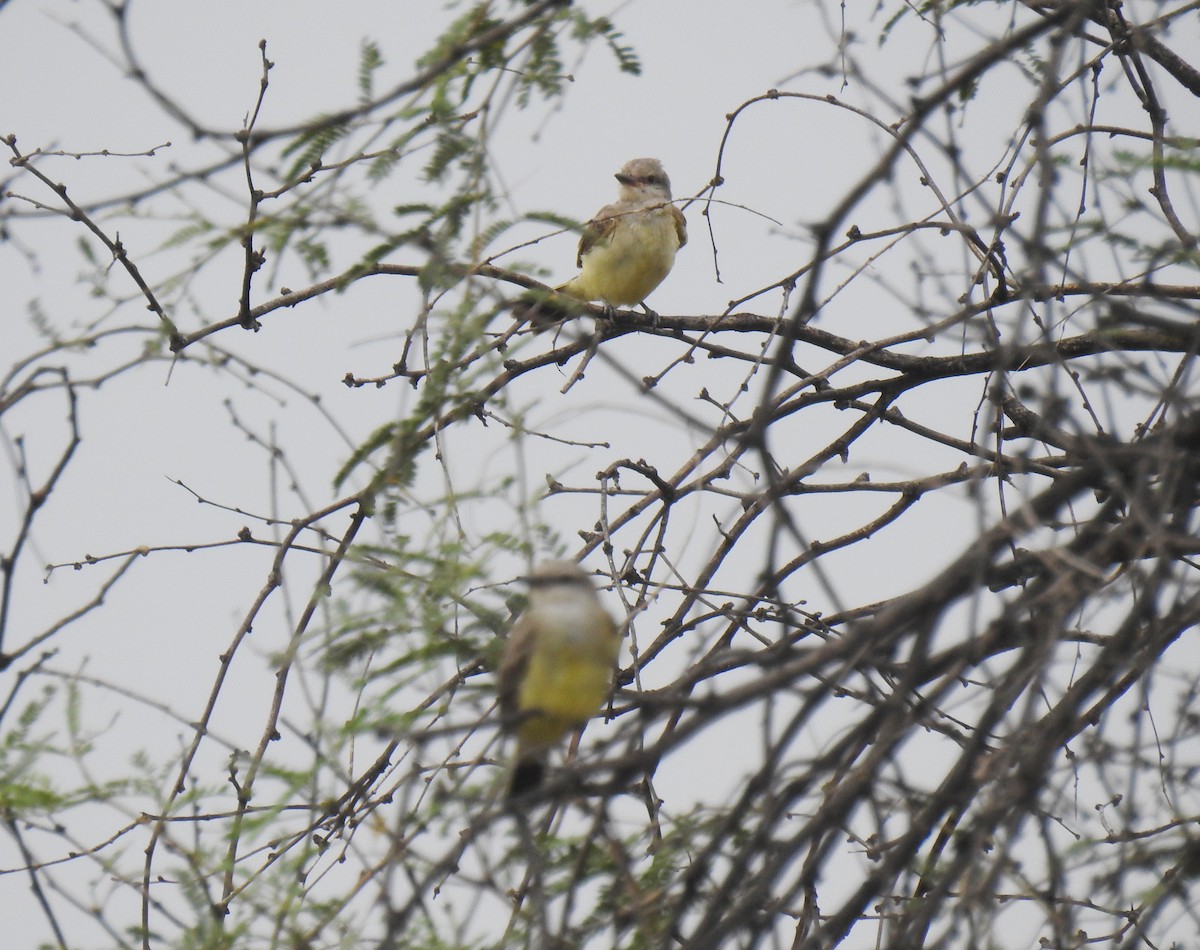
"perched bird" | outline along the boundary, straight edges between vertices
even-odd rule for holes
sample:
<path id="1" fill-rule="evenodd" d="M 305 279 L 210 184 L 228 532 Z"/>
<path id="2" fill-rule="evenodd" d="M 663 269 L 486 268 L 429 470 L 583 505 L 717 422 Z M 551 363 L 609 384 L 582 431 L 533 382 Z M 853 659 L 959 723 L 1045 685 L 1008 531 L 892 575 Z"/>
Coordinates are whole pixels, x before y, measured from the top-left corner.
<path id="1" fill-rule="evenodd" d="M 578 246 L 577 261 L 580 273 L 555 290 L 583 300 L 602 302 L 609 307 L 643 304 L 646 297 L 662 282 L 673 266 L 677 251 L 687 243 L 686 221 L 679 209 L 671 203 L 670 181 L 659 160 L 650 157 L 630 160 L 615 176 L 620 185 L 617 201 L 602 208 L 586 223 Z M 548 301 L 525 298 L 517 308 L 519 314 L 535 321 L 546 322 L 568 316 L 570 312 Z"/>
<path id="2" fill-rule="evenodd" d="M 510 801 L 536 789 L 543 779 L 547 754 L 570 730 L 584 724 L 598 712 L 610 690 L 620 642 L 619 628 L 603 607 L 590 577 L 573 561 L 551 561 L 539 565 L 527 579 L 530 586 L 529 604 L 513 625 L 498 672 L 499 703 L 505 726 L 517 739 L 516 761 L 507 794 Z"/>

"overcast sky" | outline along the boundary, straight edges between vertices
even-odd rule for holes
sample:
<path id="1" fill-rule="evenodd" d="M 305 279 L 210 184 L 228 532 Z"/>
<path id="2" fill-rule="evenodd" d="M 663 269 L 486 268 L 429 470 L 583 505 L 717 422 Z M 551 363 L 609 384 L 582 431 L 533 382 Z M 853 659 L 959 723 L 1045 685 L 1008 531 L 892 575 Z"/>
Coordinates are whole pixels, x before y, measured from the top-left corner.
<path id="1" fill-rule="evenodd" d="M 44 585 L 40 566 L 154 546 L 228 542 L 248 519 L 239 512 L 197 503 L 193 492 L 228 508 L 294 517 L 339 497 L 330 484 L 350 449 L 415 398 L 405 385 L 348 390 L 342 378 L 388 373 L 418 300 L 410 280 L 374 278 L 305 306 L 274 313 L 260 332 L 226 331 L 219 342 L 266 372 L 249 387 L 197 367 L 152 363 L 84 394 L 80 454 L 29 541 L 37 555 L 23 560 L 6 649 L 13 649 L 92 596 L 116 563 L 55 572 Z M 613 173 L 631 157 L 661 158 L 680 198 L 698 193 L 713 178 L 728 113 L 771 88 L 844 98 L 890 123 L 910 101 L 903 78 L 930 66 L 929 31 L 904 18 L 882 48 L 875 38 L 890 12 L 848 3 L 846 36 L 885 85 L 871 90 L 814 67 L 834 62 L 841 25 L 804 0 L 633 0 L 586 7 L 610 15 L 645 66 L 640 78 L 622 74 L 600 42 L 566 66 L 576 79 L 560 103 L 502 117 L 492 140 L 492 160 L 512 216 L 546 210 L 583 220 L 617 193 Z M 258 128 L 285 127 L 356 102 L 358 50 L 367 39 L 377 43 L 387 64 L 375 81 L 383 89 L 406 78 L 447 21 L 440 2 L 134 1 L 127 4 L 132 43 L 153 81 L 209 130 L 236 131 L 259 95 L 261 39 L 274 66 Z M 121 71 L 111 17 L 98 0 L 11 0 L 0 9 L 0 135 L 15 134 L 21 150 L 130 153 L 136 157 L 51 158 L 39 164 L 83 204 L 119 196 L 166 177 L 164 168 L 196 169 L 231 153 L 232 142 L 196 141 Z M 714 314 L 807 261 L 808 229 L 876 159 L 887 137 L 864 117 L 815 101 L 782 100 L 758 104 L 741 118 L 727 146 L 720 199 L 707 222 L 697 203 L 687 210 L 692 240 L 650 302 L 661 313 Z M 55 670 L 84 672 L 194 719 L 212 685 L 217 658 L 264 582 L 272 551 L 245 547 L 204 553 L 160 552 L 138 561 L 100 610 L 55 639 Z M 92 294 L 77 227 L 53 217 L 0 245 L 0 372 L 40 345 L 29 315 L 33 303 L 58 328 L 144 323 L 136 291 L 117 267 L 105 278 L 110 294 L 135 302 L 115 311 Z M 603 385 L 558 394 L 571 369 L 513 390 L 542 420 L 573 418 L 581 439 L 612 440 L 611 457 L 686 459 L 698 437 L 620 378 L 591 368 Z M 156 247 L 197 209 L 233 227 L 245 213 L 237 175 L 227 174 L 155 208 L 171 218 L 105 217 L 154 283 L 179 273 L 187 257 Z M 812 599 L 819 610 L 891 596 L 932 574 L 953 538 L 930 531 L 880 537 L 850 575 Z M 188 738 L 183 724 L 103 691 L 95 700 L 97 744 L 121 764 L 135 748 L 175 749 Z M 53 464 L 67 437 L 64 399 L 48 392 L 3 419 L 0 429 L 10 473 L 23 450 L 35 481 Z M 850 339 L 873 339 L 915 328 L 891 322 L 891 276 L 870 266 L 817 324 Z M 187 331 L 235 314 L 241 261 L 227 250 L 177 300 L 176 321 Z M 1004 150 L 1026 100 L 999 86 L 983 88 L 973 108 L 994 117 L 993 138 L 964 142 L 964 162 L 982 178 Z M 941 459 L 907 457 L 882 431 L 843 464 L 831 463 L 828 480 L 909 476 L 937 469 Z M 516 466 L 503 432 L 479 428 L 446 444 L 466 483 L 498 481 Z M 936 206 L 912 165 L 900 162 L 912 186 L 868 200 L 852 222 L 869 231 L 931 213 Z M 0 901 L 13 947 L 48 939 L 22 874 L 0 874 Z M 580 483 L 594 477 L 596 456 L 584 450 L 547 446 L 525 475 L 534 487 L 548 474 Z M 564 233 L 497 262 L 542 267 L 551 283 L 574 273 L 575 237 Z M 84 376 L 135 358 L 145 339 L 131 333 L 94 352 L 62 356 Z M 250 746 L 261 722 L 261 704 L 222 706 L 213 732 Z M 703 359 L 674 377 L 688 400 L 708 385 L 728 399 L 739 381 Z M 800 460 L 847 423 L 833 408 L 808 416 L 789 460 Z M 847 497 L 844 509 L 812 509 L 804 527 L 811 537 L 827 537 L 862 519 L 861 502 Z M 663 347 L 633 337 L 616 350 L 635 378 L 662 365 Z M 24 505 L 23 487 L 9 474 L 0 506 L 0 548 L 7 549 Z M 294 495 L 268 455 L 231 422 L 286 447 L 304 497 Z M 511 524 L 511 510 L 468 509 L 465 529 L 476 537 Z M 264 659 L 284 641 L 292 618 L 281 608 L 251 650 Z M 380 204 L 423 200 L 416 176 L 399 176 L 380 189 Z M 257 669 L 239 667 L 226 694 L 261 698 L 266 661 Z M 964 495 L 944 503 L 940 523 L 975 530 L 972 502 Z M 975 404 L 978 387 L 948 385 L 911 403 Z M 548 501 L 546 511 L 571 526 L 591 500 Z M 292 598 L 302 602 L 320 561 L 288 578 Z M 697 559 L 707 559 L 715 529 L 696 514 Z M 773 315 L 786 305 L 778 292 L 755 299 L 746 309 Z M 50 205 L 54 198 L 24 176 L 15 191 Z M 8 837 L 0 840 L 0 871 L 22 864 Z M 527 224 L 512 231 L 512 244 L 548 230 Z M 347 267 L 363 248 L 332 243 Z M 952 239 L 938 246 L 958 266 L 963 248 Z M 112 901 L 137 903 L 132 889 L 114 888 Z M 434 495 L 440 487 L 436 468 L 419 487 Z M 1002 73 L 1026 90 L 1016 62 Z M 851 274 L 834 267 L 827 293 Z M 284 272 L 278 284 L 304 279 Z"/>

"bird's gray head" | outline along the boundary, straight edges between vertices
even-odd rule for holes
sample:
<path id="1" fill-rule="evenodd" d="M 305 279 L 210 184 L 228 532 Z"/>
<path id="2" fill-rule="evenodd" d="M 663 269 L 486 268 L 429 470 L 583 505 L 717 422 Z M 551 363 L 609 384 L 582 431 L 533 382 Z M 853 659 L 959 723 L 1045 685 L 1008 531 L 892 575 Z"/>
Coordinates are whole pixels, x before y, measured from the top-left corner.
<path id="1" fill-rule="evenodd" d="M 671 199 L 670 181 L 660 161 L 653 158 L 638 158 L 627 162 L 615 176 L 622 187 L 622 196 L 633 199 L 651 197 L 667 200 Z"/>
<path id="2" fill-rule="evenodd" d="M 590 577 L 576 562 L 568 560 L 552 560 L 538 565 L 525 579 L 533 591 L 569 587 L 580 587 L 594 591 L 594 586 Z"/>

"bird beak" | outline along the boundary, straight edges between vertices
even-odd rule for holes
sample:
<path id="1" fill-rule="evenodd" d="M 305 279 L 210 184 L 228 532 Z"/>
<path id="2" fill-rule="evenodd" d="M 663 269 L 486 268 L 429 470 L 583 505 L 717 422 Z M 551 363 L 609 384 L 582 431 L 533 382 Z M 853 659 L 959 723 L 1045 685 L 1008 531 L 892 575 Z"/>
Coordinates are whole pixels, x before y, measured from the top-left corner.
<path id="1" fill-rule="evenodd" d="M 636 181 L 636 179 L 621 173 L 616 173 L 614 176 L 617 181 L 623 185 L 633 185 Z"/>

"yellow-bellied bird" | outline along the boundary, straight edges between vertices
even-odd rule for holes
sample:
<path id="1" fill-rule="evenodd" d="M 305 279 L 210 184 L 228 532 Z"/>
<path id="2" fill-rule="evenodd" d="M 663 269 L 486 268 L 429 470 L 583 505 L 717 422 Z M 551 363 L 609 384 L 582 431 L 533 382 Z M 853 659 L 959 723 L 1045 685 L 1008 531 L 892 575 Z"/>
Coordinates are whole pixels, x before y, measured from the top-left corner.
<path id="1" fill-rule="evenodd" d="M 651 157 L 630 160 L 615 176 L 620 185 L 617 202 L 602 207 L 586 224 L 578 247 L 577 266 L 581 268 L 580 274 L 557 289 L 583 300 L 600 301 L 613 306 L 640 304 L 663 280 L 672 269 L 677 251 L 687 244 L 686 220 L 673 203 L 669 179 L 660 161 Z"/>
<path id="2" fill-rule="evenodd" d="M 686 222 L 682 213 L 672 204 L 669 179 L 660 161 L 651 157 L 630 160 L 615 176 L 620 185 L 618 200 L 602 208 L 584 226 L 577 253 L 578 275 L 555 289 L 581 300 L 602 302 L 608 307 L 642 304 L 672 269 L 677 251 L 687 243 Z M 515 315 L 538 326 L 549 324 L 573 315 L 568 308 L 530 293 L 519 298 L 513 308 Z"/>
<path id="3" fill-rule="evenodd" d="M 528 578 L 530 589 L 528 606 L 513 625 L 498 672 L 499 703 L 506 727 L 517 737 L 516 761 L 507 795 L 510 801 L 537 788 L 544 776 L 546 755 L 571 729 L 581 726 L 597 713 L 610 691 L 621 637 L 617 626 L 602 605 L 590 577 L 572 561 L 551 561 L 538 566 Z"/>

